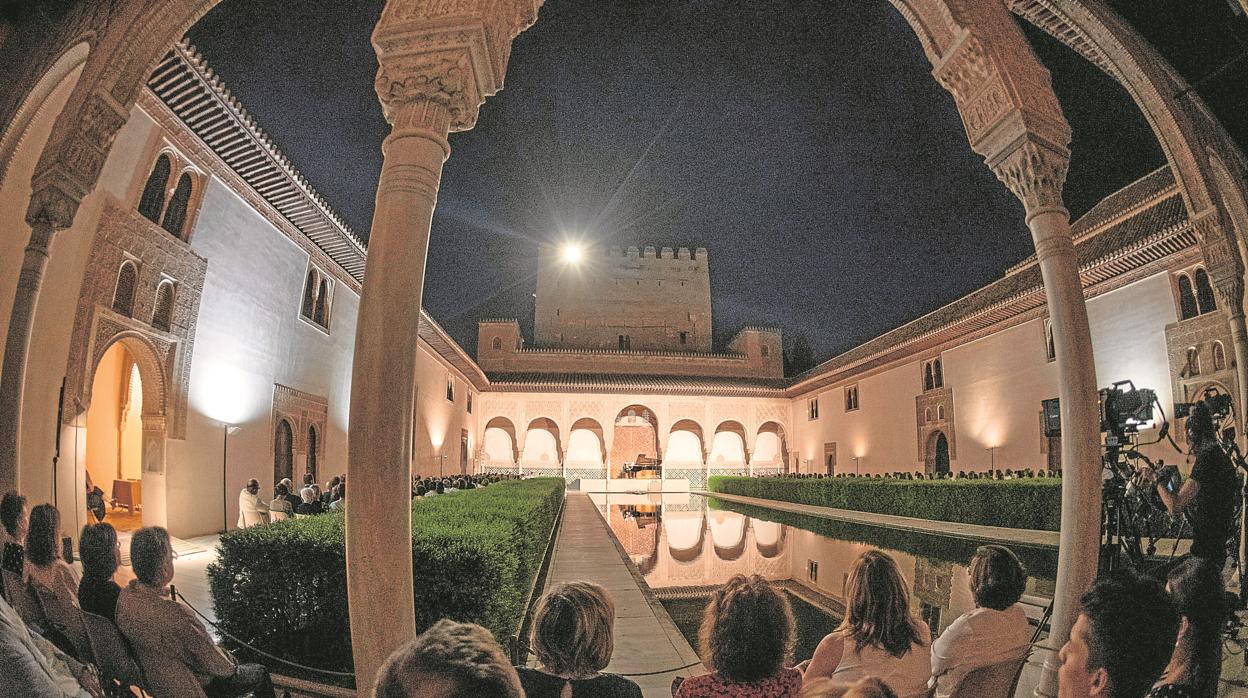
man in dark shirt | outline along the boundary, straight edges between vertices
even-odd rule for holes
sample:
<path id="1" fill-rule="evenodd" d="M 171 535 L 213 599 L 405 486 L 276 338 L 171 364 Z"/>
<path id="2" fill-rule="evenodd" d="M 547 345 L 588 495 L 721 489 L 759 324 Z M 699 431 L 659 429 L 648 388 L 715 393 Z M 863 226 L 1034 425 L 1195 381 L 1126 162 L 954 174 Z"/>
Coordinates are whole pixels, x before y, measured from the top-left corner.
<path id="1" fill-rule="evenodd" d="M 1215 429 L 1209 409 L 1201 402 L 1193 407 L 1186 424 L 1188 438 L 1195 461 L 1191 475 L 1177 492 L 1172 492 L 1163 485 L 1157 487 L 1158 494 L 1169 512 L 1174 516 L 1195 505 L 1190 517 L 1193 529 L 1191 555 L 1209 560 L 1220 570 L 1226 559 L 1226 545 L 1230 536 L 1235 498 L 1239 491 L 1239 481 L 1233 464 L 1217 442 Z M 1156 484 L 1158 479 L 1152 468 L 1143 468 L 1142 474 Z"/>

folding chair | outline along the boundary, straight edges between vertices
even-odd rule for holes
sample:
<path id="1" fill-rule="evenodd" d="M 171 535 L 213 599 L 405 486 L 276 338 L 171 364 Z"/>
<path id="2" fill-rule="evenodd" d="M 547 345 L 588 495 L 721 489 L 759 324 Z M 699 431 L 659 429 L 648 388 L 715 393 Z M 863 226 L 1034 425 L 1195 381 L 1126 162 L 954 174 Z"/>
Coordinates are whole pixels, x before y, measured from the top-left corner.
<path id="1" fill-rule="evenodd" d="M 33 592 L 41 609 L 51 628 L 64 637 L 72 647 L 72 653 L 75 658 L 84 663 L 95 663 L 81 610 L 74 604 L 59 597 L 55 593 L 39 584 L 32 583 L 29 586 Z"/>
<path id="2" fill-rule="evenodd" d="M 83 610 L 81 613 L 90 646 L 98 667 L 105 682 L 114 683 L 124 689 L 133 686 L 150 693 L 141 664 L 128 642 L 113 623 L 106 618 Z"/>
<path id="3" fill-rule="evenodd" d="M 1027 658 L 1022 658 L 982 667 L 969 672 L 954 689 L 951 695 L 955 698 L 1011 698 L 1016 688 Z"/>

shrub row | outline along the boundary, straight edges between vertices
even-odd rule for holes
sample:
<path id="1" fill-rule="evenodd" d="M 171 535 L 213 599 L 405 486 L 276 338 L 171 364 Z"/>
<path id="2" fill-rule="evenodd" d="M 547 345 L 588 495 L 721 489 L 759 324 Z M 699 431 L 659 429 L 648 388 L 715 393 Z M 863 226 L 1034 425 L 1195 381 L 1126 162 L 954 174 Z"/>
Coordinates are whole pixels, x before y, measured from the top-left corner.
<path id="1" fill-rule="evenodd" d="M 796 503 L 933 520 L 1014 528 L 1056 531 L 1060 529 L 1061 497 L 1061 479 L 1029 478 L 1003 481 L 987 480 L 904 480 L 864 478 L 798 479 L 790 478 L 755 478 L 728 476 L 712 476 L 707 485 L 711 492 L 754 497 Z"/>
<path id="2" fill-rule="evenodd" d="M 417 628 L 422 631 L 442 617 L 482 624 L 504 644 L 522 614 L 524 598 L 539 566 L 564 495 L 564 481 L 558 477 L 496 483 L 485 487 L 412 502 L 412 550 Z M 346 583 L 343 515 L 332 513 L 231 532 L 220 539 L 217 561 L 207 569 L 217 616 L 221 629 L 264 651 L 311 667 L 351 672 L 352 662 Z"/>

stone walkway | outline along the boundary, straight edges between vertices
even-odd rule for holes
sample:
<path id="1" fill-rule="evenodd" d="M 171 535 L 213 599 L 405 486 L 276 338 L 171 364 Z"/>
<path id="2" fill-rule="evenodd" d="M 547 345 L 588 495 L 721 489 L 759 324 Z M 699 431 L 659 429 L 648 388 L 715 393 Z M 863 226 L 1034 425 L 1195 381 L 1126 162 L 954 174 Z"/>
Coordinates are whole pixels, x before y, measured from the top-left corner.
<path id="1" fill-rule="evenodd" d="M 583 580 L 601 585 L 612 594 L 616 608 L 614 659 L 605 671 L 624 674 L 656 671 L 682 666 L 698 661 L 698 657 L 681 634 L 665 610 L 648 590 L 636 569 L 617 545 L 598 509 L 586 494 L 569 492 L 546 583 L 547 588 L 561 582 Z M 700 665 L 689 669 L 645 677 L 633 677 L 646 696 L 669 697 L 672 677 L 706 673 Z"/>

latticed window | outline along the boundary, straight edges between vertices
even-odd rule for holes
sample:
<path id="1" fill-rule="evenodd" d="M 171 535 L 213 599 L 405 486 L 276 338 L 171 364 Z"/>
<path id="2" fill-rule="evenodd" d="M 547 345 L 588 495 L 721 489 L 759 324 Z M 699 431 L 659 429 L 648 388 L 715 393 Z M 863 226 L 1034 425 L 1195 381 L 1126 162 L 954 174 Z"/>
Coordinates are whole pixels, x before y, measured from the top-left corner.
<path id="1" fill-rule="evenodd" d="M 175 283 L 169 280 L 164 280 L 157 287 L 156 297 L 151 324 L 155 328 L 166 332 L 170 331 L 175 297 Z"/>
<path id="2" fill-rule="evenodd" d="M 163 220 L 161 224 L 164 229 L 174 236 L 182 238 L 192 192 L 192 179 L 190 174 L 183 172 L 166 208 Z"/>
<path id="3" fill-rule="evenodd" d="M 1226 369 L 1226 358 L 1224 345 L 1219 341 L 1215 341 L 1212 348 L 1213 364 L 1213 369 L 1216 371 L 1220 371 Z"/>
<path id="4" fill-rule="evenodd" d="M 118 273 L 112 306 L 115 311 L 128 317 L 132 314 L 134 305 L 137 282 L 137 268 L 133 262 L 127 260 L 122 263 Z"/>
<path id="5" fill-rule="evenodd" d="M 1195 272 L 1196 299 L 1199 313 L 1202 315 L 1216 310 L 1216 302 L 1214 293 L 1207 272 L 1203 269 L 1198 268 Z"/>
<path id="6" fill-rule="evenodd" d="M 157 159 L 143 189 L 138 206 L 139 213 L 154 223 L 159 223 L 160 215 L 165 203 L 166 189 L 171 171 L 171 161 L 167 154 L 161 154 Z"/>
<path id="7" fill-rule="evenodd" d="M 1180 314 L 1180 319 L 1184 320 L 1196 317 L 1199 313 L 1197 302 L 1191 280 L 1186 274 L 1179 274 L 1178 279 Z"/>
<path id="8" fill-rule="evenodd" d="M 851 411 L 859 409 L 859 401 L 858 386 L 856 385 L 845 387 L 845 411 Z"/>

